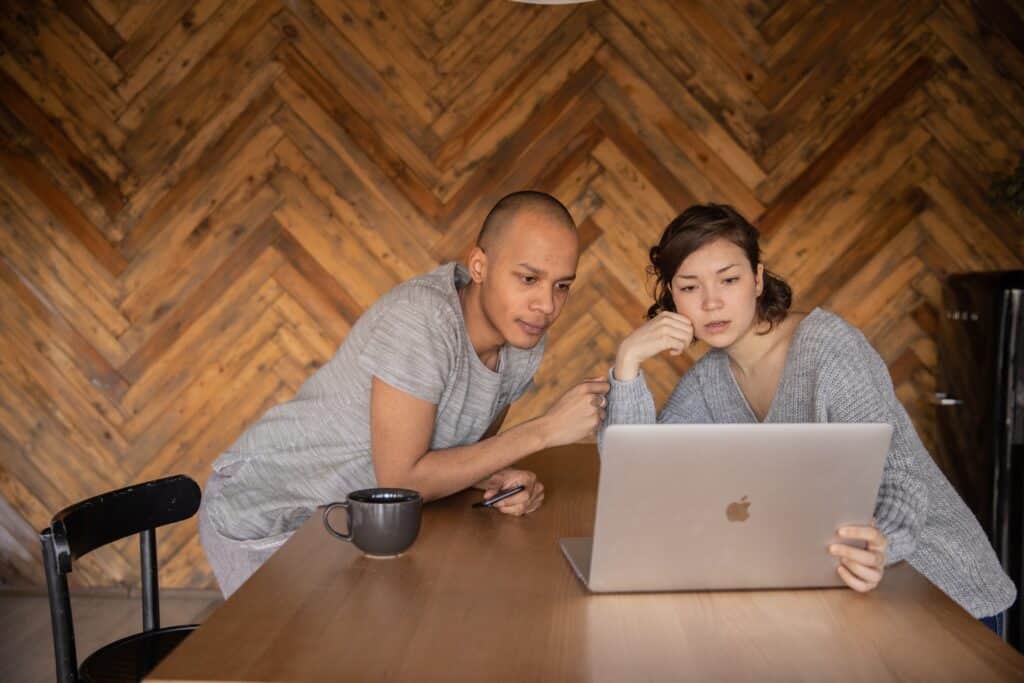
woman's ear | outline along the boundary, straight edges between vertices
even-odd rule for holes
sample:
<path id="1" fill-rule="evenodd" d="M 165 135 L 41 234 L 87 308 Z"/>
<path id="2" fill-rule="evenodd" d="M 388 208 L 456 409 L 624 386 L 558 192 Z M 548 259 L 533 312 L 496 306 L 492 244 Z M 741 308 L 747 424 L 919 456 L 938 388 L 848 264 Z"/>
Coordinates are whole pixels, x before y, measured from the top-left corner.
<path id="1" fill-rule="evenodd" d="M 764 286 L 764 268 L 762 263 L 758 263 L 756 271 L 755 276 L 756 293 L 759 298 L 763 292 Z"/>

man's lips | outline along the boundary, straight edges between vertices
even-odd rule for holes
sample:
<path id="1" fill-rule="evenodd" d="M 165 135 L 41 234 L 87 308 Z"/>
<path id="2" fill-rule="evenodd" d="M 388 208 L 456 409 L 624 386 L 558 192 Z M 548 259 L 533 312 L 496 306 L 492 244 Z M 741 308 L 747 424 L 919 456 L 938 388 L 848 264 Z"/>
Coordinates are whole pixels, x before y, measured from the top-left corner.
<path id="1" fill-rule="evenodd" d="M 518 319 L 517 322 L 524 331 L 533 336 L 539 336 L 544 333 L 547 327 L 545 324 L 538 325 L 534 325 Z"/>

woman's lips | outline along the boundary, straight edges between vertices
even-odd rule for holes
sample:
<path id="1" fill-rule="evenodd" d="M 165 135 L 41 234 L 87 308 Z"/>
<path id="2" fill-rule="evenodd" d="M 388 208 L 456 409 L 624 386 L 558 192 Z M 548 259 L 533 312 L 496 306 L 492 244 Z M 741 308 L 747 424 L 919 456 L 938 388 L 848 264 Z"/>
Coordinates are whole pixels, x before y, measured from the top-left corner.
<path id="1" fill-rule="evenodd" d="M 716 321 L 705 325 L 705 329 L 708 333 L 713 334 L 717 334 L 722 332 L 726 330 L 731 323 L 731 321 Z"/>
<path id="2" fill-rule="evenodd" d="M 532 336 L 539 336 L 543 334 L 547 326 L 535 326 L 527 323 L 521 320 L 516 321 L 522 329 L 528 334 Z"/>

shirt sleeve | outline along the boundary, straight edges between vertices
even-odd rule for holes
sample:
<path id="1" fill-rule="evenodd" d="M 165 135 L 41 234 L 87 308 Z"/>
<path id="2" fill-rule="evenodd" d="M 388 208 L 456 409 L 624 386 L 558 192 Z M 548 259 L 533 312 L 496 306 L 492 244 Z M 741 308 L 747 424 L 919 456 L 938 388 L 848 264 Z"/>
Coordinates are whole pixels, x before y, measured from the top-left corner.
<path id="1" fill-rule="evenodd" d="M 445 323 L 444 310 L 426 303 L 403 300 L 394 303 L 377 318 L 367 341 L 359 356 L 359 361 L 368 372 L 395 388 L 436 405 L 440 403 L 451 371 L 456 363 L 454 334 Z"/>
<path id="2" fill-rule="evenodd" d="M 892 425 L 894 429 L 876 502 L 875 514 L 878 527 L 889 542 L 888 563 L 892 564 L 908 558 L 915 550 L 928 513 L 929 494 L 923 474 L 926 468 L 935 466 L 895 393 L 891 378 L 883 360 L 863 336 L 834 355 L 822 368 L 829 422 L 862 423 L 886 423 Z"/>
<path id="3" fill-rule="evenodd" d="M 704 398 L 696 372 L 692 369 L 683 375 L 673 391 L 660 414 L 656 414 L 654 400 L 645 379 L 643 371 L 639 369 L 637 377 L 630 381 L 620 381 L 613 376 L 614 367 L 607 374 L 611 387 L 609 391 L 606 419 L 598 433 L 599 452 L 603 445 L 604 430 L 612 424 L 699 424 L 713 422 Z"/>

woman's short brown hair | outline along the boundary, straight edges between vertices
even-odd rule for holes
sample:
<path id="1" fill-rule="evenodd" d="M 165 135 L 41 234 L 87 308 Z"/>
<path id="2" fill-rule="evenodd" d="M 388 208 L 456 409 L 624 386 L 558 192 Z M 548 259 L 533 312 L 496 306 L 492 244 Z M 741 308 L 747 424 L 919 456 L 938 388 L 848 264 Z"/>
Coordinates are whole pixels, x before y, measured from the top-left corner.
<path id="1" fill-rule="evenodd" d="M 672 295 L 671 284 L 681 264 L 693 253 L 704 246 L 720 239 L 725 239 L 743 249 L 754 272 L 761 261 L 758 230 L 730 206 L 722 204 L 693 205 L 669 223 L 656 246 L 651 247 L 649 254 L 650 264 L 647 269 L 648 274 L 656 278 L 654 304 L 648 309 L 647 318 L 653 318 L 662 311 L 675 311 Z M 785 318 L 792 302 L 792 289 L 782 278 L 765 269 L 763 289 L 757 300 L 758 321 L 768 321 L 770 328 Z"/>

